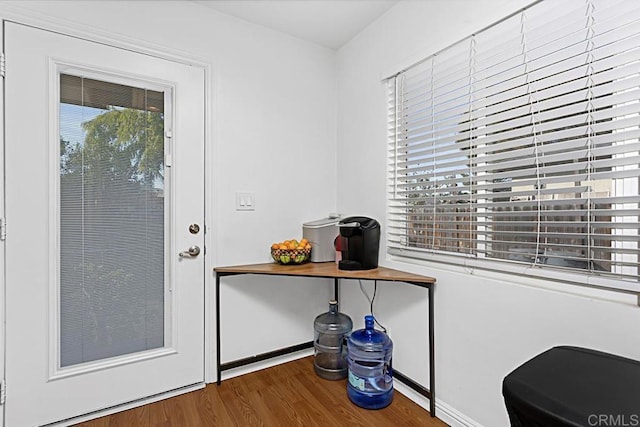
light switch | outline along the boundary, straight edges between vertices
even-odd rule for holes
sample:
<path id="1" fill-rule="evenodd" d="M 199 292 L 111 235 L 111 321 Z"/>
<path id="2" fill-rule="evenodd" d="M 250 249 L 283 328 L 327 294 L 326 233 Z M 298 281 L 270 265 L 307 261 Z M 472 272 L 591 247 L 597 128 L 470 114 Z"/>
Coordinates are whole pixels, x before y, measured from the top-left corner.
<path id="1" fill-rule="evenodd" d="M 255 210 L 255 197 L 254 193 L 250 192 L 236 192 L 236 211 L 251 211 Z"/>

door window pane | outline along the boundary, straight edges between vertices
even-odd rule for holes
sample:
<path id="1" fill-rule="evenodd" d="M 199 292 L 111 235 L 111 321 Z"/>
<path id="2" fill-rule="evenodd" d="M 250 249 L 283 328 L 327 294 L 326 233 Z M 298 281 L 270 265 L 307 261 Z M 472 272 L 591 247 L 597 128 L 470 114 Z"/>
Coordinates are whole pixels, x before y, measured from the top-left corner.
<path id="1" fill-rule="evenodd" d="M 163 347 L 165 343 L 165 224 L 164 155 L 164 93 L 70 75 L 60 74 L 60 324 L 60 363 L 62 367 Z"/>

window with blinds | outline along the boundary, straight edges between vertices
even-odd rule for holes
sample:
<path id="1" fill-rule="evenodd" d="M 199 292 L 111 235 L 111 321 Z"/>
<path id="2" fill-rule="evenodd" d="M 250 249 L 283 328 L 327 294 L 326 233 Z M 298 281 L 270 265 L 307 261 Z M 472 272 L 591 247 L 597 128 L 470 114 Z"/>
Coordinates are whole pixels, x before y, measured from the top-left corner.
<path id="1" fill-rule="evenodd" d="M 59 301 L 59 364 L 64 368 L 164 347 L 168 312 L 167 293 L 166 233 L 167 223 L 165 212 L 169 205 L 169 195 L 164 183 L 167 172 L 164 167 L 165 92 L 61 73 L 59 114 L 60 138 L 59 262 L 60 274 Z"/>
<path id="2" fill-rule="evenodd" d="M 449 260 L 481 266 L 491 260 L 532 266 L 531 273 L 563 270 L 588 276 L 624 283 L 613 286 L 639 292 L 640 150 L 640 3 L 636 1 L 587 0 L 581 1 L 542 1 L 428 58 L 389 79 L 390 181 L 388 243 L 391 254 L 427 258 L 442 254 L 458 256 Z"/>

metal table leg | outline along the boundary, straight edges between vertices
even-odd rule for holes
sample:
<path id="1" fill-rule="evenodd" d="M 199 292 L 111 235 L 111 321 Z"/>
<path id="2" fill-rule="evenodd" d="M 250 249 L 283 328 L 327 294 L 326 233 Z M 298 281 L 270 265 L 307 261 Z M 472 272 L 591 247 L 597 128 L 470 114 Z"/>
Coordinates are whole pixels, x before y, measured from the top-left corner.
<path id="1" fill-rule="evenodd" d="M 221 354 L 220 323 L 220 275 L 216 273 L 216 289 L 215 293 L 216 303 L 216 363 L 217 381 L 217 385 L 221 385 Z"/>
<path id="2" fill-rule="evenodd" d="M 430 413 L 432 417 L 435 417 L 435 352 L 434 344 L 435 346 L 434 331 L 434 315 L 433 286 L 428 286 L 429 310 L 429 349 L 430 389 Z"/>

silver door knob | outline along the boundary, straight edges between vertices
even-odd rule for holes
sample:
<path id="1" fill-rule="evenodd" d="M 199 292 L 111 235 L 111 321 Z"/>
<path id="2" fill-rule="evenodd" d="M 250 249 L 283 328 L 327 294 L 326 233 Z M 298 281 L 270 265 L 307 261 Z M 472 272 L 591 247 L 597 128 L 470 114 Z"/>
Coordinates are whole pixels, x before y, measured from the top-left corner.
<path id="1" fill-rule="evenodd" d="M 189 247 L 187 251 L 180 252 L 179 255 L 181 257 L 195 257 L 199 255 L 200 253 L 200 249 L 199 247 L 194 245 L 194 246 Z"/>

